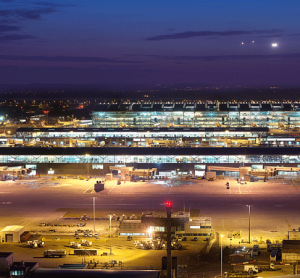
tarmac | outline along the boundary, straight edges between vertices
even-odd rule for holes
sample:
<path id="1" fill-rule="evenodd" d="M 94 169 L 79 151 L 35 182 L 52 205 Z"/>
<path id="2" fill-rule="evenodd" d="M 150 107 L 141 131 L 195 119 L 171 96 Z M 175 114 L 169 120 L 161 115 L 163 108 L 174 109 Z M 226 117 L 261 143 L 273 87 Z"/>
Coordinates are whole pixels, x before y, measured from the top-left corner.
<path id="1" fill-rule="evenodd" d="M 92 220 L 88 220 L 85 229 L 94 230 L 93 211 L 93 197 L 95 197 L 96 216 L 95 229 L 100 237 L 99 241 L 93 239 L 100 253 L 113 249 L 114 257 L 123 262 L 123 267 L 151 267 L 159 270 L 161 266 L 161 257 L 167 255 L 165 250 L 137 250 L 124 238 L 107 238 L 109 224 L 108 217 L 110 213 L 120 216 L 125 213 L 128 217 L 133 214 L 138 216 L 144 211 L 163 211 L 165 200 L 172 200 L 174 210 L 183 210 L 205 217 L 211 217 L 213 230 L 224 236 L 222 242 L 223 246 L 232 246 L 245 245 L 249 238 L 249 218 L 250 220 L 250 239 L 252 243 L 265 242 L 268 238 L 273 242 L 280 241 L 289 237 L 298 238 L 300 224 L 298 211 L 300 206 L 299 198 L 300 188 L 297 180 L 285 179 L 276 179 L 265 182 L 261 181 L 244 184 L 237 183 L 236 179 L 219 179 L 215 181 L 197 180 L 154 180 L 143 182 L 122 182 L 119 186 L 116 180 L 105 182 L 105 190 L 95 194 L 93 187 L 96 180 L 101 180 L 101 176 L 86 180 L 69 178 L 56 180 L 49 176 L 24 180 L 8 181 L 0 181 L 0 230 L 8 225 L 24 225 L 25 229 L 38 234 L 38 238 L 44 238 L 46 243 L 46 249 L 64 247 L 68 250 L 69 242 L 77 227 L 77 223 L 82 222 L 76 217 L 86 214 L 90 216 Z M 188 265 L 188 276 L 199 275 L 210 277 L 216 276 L 220 264 L 219 255 L 219 245 L 214 245 L 209 260 L 200 259 L 198 255 L 205 243 L 201 241 L 193 242 L 189 240 L 183 250 L 171 252 L 178 257 L 179 265 Z M 65 259 L 46 259 L 41 257 L 42 251 L 38 249 L 29 249 L 18 243 L 11 244 L 1 243 L 1 251 L 14 251 L 16 260 L 20 260 L 39 261 L 40 265 L 46 267 L 54 267 L 62 263 L 77 263 L 82 262 L 82 258 L 70 255 Z M 38 226 L 43 222 L 53 225 L 66 225 L 64 226 L 54 226 L 56 230 L 55 236 L 48 232 L 50 228 Z M 98 256 L 101 263 L 108 261 L 108 257 Z M 275 273 L 264 272 L 258 276 L 267 277 Z M 233 233 L 241 233 L 241 238 L 232 238 Z M 291 274 L 290 269 L 286 266 L 282 271 Z M 230 189 L 226 189 L 225 183 L 230 181 Z M 118 226 L 118 221 L 114 221 L 113 229 Z M 250 215 L 248 205 L 251 205 Z M 59 236 L 59 240 L 54 239 Z"/>

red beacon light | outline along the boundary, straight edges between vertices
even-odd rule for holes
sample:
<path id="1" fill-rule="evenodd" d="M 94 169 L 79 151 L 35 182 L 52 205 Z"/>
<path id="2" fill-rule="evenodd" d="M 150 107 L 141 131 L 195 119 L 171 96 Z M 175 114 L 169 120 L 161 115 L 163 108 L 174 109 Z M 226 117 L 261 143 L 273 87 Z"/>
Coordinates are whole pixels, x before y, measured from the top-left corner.
<path id="1" fill-rule="evenodd" d="M 170 201 L 166 201 L 165 204 L 166 208 L 172 208 L 172 202 Z"/>

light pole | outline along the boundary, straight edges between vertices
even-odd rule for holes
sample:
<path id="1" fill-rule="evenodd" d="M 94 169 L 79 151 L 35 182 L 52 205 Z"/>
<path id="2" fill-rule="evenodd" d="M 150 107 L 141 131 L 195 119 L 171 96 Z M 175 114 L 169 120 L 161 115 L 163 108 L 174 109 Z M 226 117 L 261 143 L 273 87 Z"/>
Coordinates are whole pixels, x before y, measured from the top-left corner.
<path id="1" fill-rule="evenodd" d="M 172 207 L 172 203 L 171 201 L 167 201 L 165 202 L 167 217 L 167 278 L 171 278 L 172 276 L 172 264 L 171 247 L 171 219 Z"/>
<path id="2" fill-rule="evenodd" d="M 248 205 L 249 209 L 249 245 L 251 243 L 250 240 L 250 223 L 251 209 L 251 205 Z"/>
<path id="3" fill-rule="evenodd" d="M 112 250 L 112 244 L 111 241 L 112 243 L 111 238 L 111 221 L 112 215 L 110 212 L 110 255 L 113 255 Z"/>
<path id="4" fill-rule="evenodd" d="M 94 235 L 95 233 L 95 198 L 97 197 L 93 197 L 93 209 L 94 223 Z"/>
<path id="5" fill-rule="evenodd" d="M 221 278 L 223 276 L 222 265 L 222 256 L 223 258 L 222 253 L 222 241 L 223 235 L 221 235 Z"/>

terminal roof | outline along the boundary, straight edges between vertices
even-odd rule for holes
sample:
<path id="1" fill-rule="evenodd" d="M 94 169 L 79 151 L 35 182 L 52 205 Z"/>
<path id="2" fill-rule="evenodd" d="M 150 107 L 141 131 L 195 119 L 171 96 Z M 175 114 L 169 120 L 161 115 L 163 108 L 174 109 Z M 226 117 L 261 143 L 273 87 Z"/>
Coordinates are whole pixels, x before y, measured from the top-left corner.
<path id="1" fill-rule="evenodd" d="M 119 133 L 126 132 L 183 132 L 227 132 L 225 131 L 234 132 L 268 132 L 270 128 L 266 127 L 198 127 L 194 128 L 184 127 L 156 127 L 152 128 L 18 128 L 15 133 L 22 132 L 32 133 L 37 132 L 61 132 L 59 133 L 67 132 L 65 133 L 72 132 L 121 132 Z"/>
<path id="2" fill-rule="evenodd" d="M 110 103 L 101 103 L 96 106 L 93 112 L 116 112 L 121 111 L 144 112 L 151 112 L 155 111 L 159 112 L 168 111 L 196 112 L 207 111 L 242 111 L 289 111 L 300 110 L 300 104 L 297 102 L 269 102 L 265 101 L 259 102 L 223 102 L 207 101 L 203 102 L 199 101 L 190 101 L 176 102 L 172 101 L 166 102 L 142 102 L 136 102 L 128 103 L 130 102 Z"/>

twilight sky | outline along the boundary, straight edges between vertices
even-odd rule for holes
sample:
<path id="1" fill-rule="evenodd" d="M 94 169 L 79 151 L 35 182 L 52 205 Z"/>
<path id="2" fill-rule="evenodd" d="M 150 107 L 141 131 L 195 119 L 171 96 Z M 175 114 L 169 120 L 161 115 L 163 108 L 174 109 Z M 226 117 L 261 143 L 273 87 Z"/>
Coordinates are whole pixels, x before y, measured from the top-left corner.
<path id="1" fill-rule="evenodd" d="M 136 83 L 202 83 L 214 85 L 246 85 L 295 86 L 300 85 L 300 0 L 153 0 L 149 1 L 137 0 L 59 0 L 52 1 L 26 0 L 0 0 L 0 84 L 28 84 L 32 83 L 63 84 Z M 272 46 L 276 42 L 277 47 Z"/>

